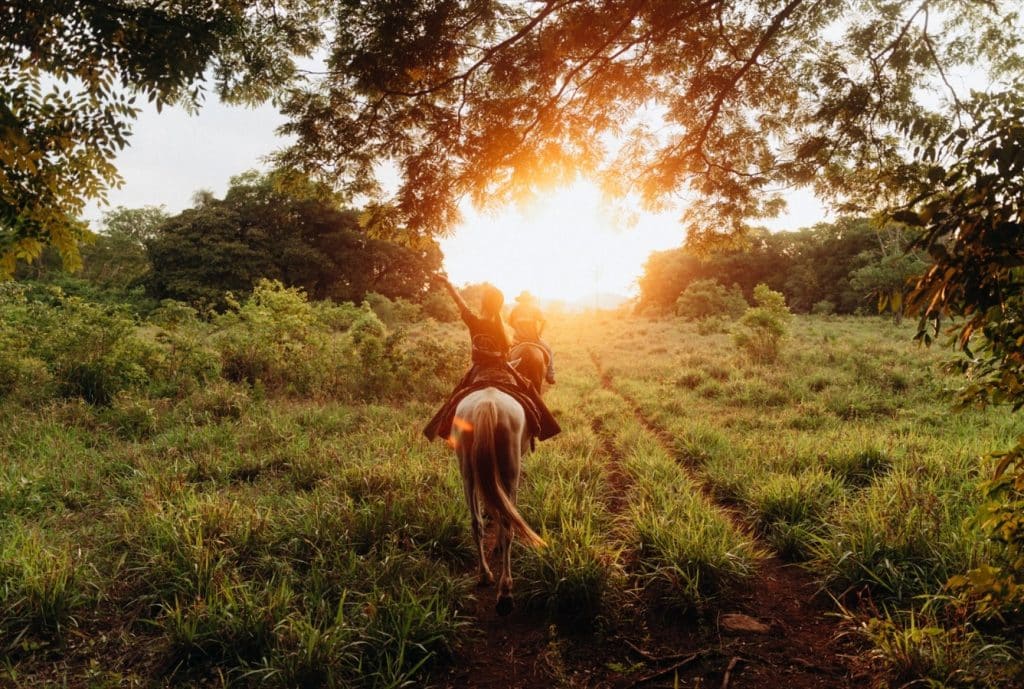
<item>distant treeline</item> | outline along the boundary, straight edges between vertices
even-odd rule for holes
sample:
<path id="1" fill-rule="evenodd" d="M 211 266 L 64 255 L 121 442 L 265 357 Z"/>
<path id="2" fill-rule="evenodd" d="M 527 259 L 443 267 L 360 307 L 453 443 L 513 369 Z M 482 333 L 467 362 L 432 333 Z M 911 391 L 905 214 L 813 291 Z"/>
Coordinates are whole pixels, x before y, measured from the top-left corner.
<path id="1" fill-rule="evenodd" d="M 654 253 L 650 256 L 640 281 L 640 309 L 661 312 L 673 312 L 681 294 L 694 282 L 712 280 L 726 287 L 736 285 L 749 302 L 756 285 L 762 283 L 785 295 L 788 306 L 795 312 L 853 313 L 859 310 L 874 312 L 880 302 L 897 313 L 910 276 L 918 274 L 926 267 L 923 255 L 906 251 L 912 237 L 906 227 L 892 223 L 879 227 L 864 217 L 845 217 L 831 223 L 823 223 L 798 231 L 773 233 L 763 229 L 753 231 L 743 247 L 703 254 L 685 247 Z"/>
<path id="2" fill-rule="evenodd" d="M 196 194 L 193 207 L 173 216 L 158 207 L 130 209 L 121 207 L 106 214 L 102 228 L 82 250 L 83 270 L 71 276 L 63 271 L 57 251 L 50 251 L 40 262 L 20 266 L 17 275 L 20 279 L 59 285 L 66 293 L 79 295 L 96 302 L 128 303 L 144 313 L 156 308 L 161 300 L 174 299 L 211 313 L 223 311 L 232 299 L 244 299 L 261 279 L 277 280 L 288 286 L 301 288 L 313 299 L 340 302 L 387 301 L 416 303 L 428 314 L 445 321 L 457 317 L 446 295 L 430 290 L 429 276 L 440 268 L 442 256 L 436 242 L 428 241 L 415 249 L 371 236 L 360 226 L 359 211 L 346 208 L 326 190 L 304 179 L 250 173 L 234 177 L 223 199 L 205 191 Z"/>

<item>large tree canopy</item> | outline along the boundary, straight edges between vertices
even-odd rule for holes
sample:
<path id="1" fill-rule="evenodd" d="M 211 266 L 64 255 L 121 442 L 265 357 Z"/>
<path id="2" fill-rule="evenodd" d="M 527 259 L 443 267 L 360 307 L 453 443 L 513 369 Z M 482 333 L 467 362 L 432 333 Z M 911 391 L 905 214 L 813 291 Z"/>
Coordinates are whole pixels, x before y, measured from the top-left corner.
<path id="1" fill-rule="evenodd" d="M 420 298 L 426 295 L 430 275 L 440 269 L 441 255 L 436 243 L 431 242 L 417 250 L 365 236 L 360 227 L 356 211 L 342 209 L 326 193 L 302 179 L 281 180 L 277 177 L 248 173 L 235 177 L 223 200 L 206 193 L 197 194 L 196 206 L 166 220 L 146 242 L 151 268 L 145 279 L 153 296 L 174 298 L 219 307 L 225 304 L 225 292 L 248 293 L 260 278 L 274 279 L 303 288 L 312 298 L 359 302 L 371 291 L 392 298 Z"/>
<path id="2" fill-rule="evenodd" d="M 0 3 L 0 274 L 10 273 L 17 258 L 36 256 L 44 244 L 56 244 L 73 264 L 83 228 L 74 219 L 87 198 L 99 196 L 117 179 L 112 157 L 126 143 L 138 93 L 160 103 L 199 103 L 204 87 L 231 101 L 260 102 L 287 88 L 285 132 L 296 140 L 280 161 L 315 174 L 353 195 L 377 192 L 376 173 L 382 160 L 397 164 L 402 186 L 368 215 L 376 232 L 420 236 L 443 232 L 456 222 L 459 201 L 467 196 L 485 206 L 584 174 L 600 178 L 609 191 L 657 206 L 685 196 L 689 236 L 744 228 L 745 221 L 777 210 L 779 185 L 809 185 L 849 208 L 863 210 L 899 199 L 921 172 L 913 153 L 914 141 L 926 149 L 969 116 L 956 70 L 969 64 L 995 76 L 1022 69 L 1018 0 L 410 0 L 405 1 L 213 0 L 9 0 Z M 292 57 L 312 54 L 320 46 L 326 58 L 322 74 L 298 71 Z"/>
<path id="3" fill-rule="evenodd" d="M 690 235 L 743 228 L 745 220 L 776 211 L 778 185 L 812 185 L 818 193 L 863 210 L 899 197 L 918 173 L 906 135 L 931 142 L 964 115 L 954 69 L 972 64 L 994 76 L 1021 69 L 1017 0 L 556 0 L 523 3 L 516 0 L 412 0 L 408 2 L 339 2 L 326 72 L 293 93 L 285 108 L 292 121 L 285 129 L 298 140 L 281 160 L 338 181 L 351 192 L 374 191 L 377 163 L 393 159 L 401 172 L 402 186 L 376 216 L 384 228 L 405 227 L 420 234 L 443 231 L 455 222 L 461 197 L 485 204 L 512 198 L 583 173 L 601 178 L 606 188 L 619 195 L 636 194 L 653 207 L 680 194 L 687 194 Z"/>
<path id="4" fill-rule="evenodd" d="M 890 263 L 904 259 L 905 244 L 892 246 L 887 254 L 881 239 L 885 230 L 874 226 L 866 217 L 843 217 L 832 223 L 823 223 L 794 232 L 770 232 L 761 228 L 750 231 L 742 247 L 712 252 L 698 252 L 686 247 L 651 253 L 639 282 L 641 308 L 665 311 L 675 309 L 678 298 L 692 283 L 703 281 L 713 281 L 724 287 L 739 286 L 747 298 L 752 299 L 755 285 L 762 283 L 784 294 L 788 305 L 796 312 L 809 312 L 820 302 L 829 302 L 838 313 L 850 313 L 870 306 L 868 295 L 881 289 L 896 290 L 890 282 L 881 283 L 874 280 L 875 274 L 887 277 L 894 271 L 884 269 Z M 871 275 L 860 284 L 853 284 L 853 279 L 862 270 Z M 901 274 L 898 279 L 906 280 L 907 275 Z"/>
<path id="5" fill-rule="evenodd" d="M 313 0 L 93 0 L 1 0 L 0 5 L 0 277 L 12 274 L 18 258 L 34 259 L 48 243 L 56 246 L 70 265 L 78 264 L 77 241 L 85 236 L 85 226 L 76 220 L 88 198 L 102 197 L 111 184 L 119 182 L 112 159 L 126 144 L 136 112 L 135 97 L 141 94 L 159 106 L 174 103 L 197 106 L 207 88 L 229 101 L 248 103 L 264 101 L 296 74 L 292 56 L 308 54 L 322 37 L 318 20 L 322 4 Z"/>

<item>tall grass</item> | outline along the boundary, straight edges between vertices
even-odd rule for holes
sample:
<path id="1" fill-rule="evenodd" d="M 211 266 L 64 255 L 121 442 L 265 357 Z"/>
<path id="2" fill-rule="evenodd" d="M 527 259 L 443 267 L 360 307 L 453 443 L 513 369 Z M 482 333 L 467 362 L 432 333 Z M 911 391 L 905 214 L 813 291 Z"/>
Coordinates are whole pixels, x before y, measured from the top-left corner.
<path id="1" fill-rule="evenodd" d="M 11 651 L 3 677 L 29 687 L 51 680 L 82 687 L 125 672 L 148 679 L 170 671 L 181 684 L 297 687 L 394 687 L 429 681 L 474 633 L 473 612 L 492 595 L 472 589 L 475 556 L 458 469 L 449 448 L 423 439 L 419 429 L 461 372 L 464 333 L 448 326 L 407 323 L 401 336 L 360 308 L 313 305 L 296 294 L 270 287 L 265 299 L 210 325 L 186 313 L 140 325 L 119 311 L 103 311 L 97 323 L 117 324 L 130 346 L 87 337 L 95 307 L 72 302 L 0 304 L 0 433 L 0 646 Z M 874 320 L 797 318 L 773 365 L 754 364 L 721 331 L 680 322 L 581 318 L 552 323 L 561 376 L 546 395 L 565 432 L 525 457 L 519 509 L 550 545 L 544 550 L 513 549 L 515 589 L 524 619 L 551 628 L 553 649 L 570 630 L 629 629 L 668 610 L 712 611 L 754 571 L 765 546 L 806 564 L 835 595 L 853 590 L 882 609 L 864 635 L 896 677 L 955 682 L 1005 656 L 976 654 L 980 643 L 1007 648 L 991 629 L 970 628 L 921 611 L 921 596 L 939 591 L 946 578 L 988 558 L 968 523 L 978 501 L 978 455 L 1020 433 L 1016 420 L 991 412 L 948 413 L 940 355 L 907 345 L 909 333 Z M 102 396 L 63 385 L 82 346 L 104 379 Z M 691 473 L 755 527 L 763 545 L 756 546 L 691 478 Z M 613 389 L 604 389 L 591 355 L 600 363 Z M 102 647 L 77 641 L 105 637 Z"/>

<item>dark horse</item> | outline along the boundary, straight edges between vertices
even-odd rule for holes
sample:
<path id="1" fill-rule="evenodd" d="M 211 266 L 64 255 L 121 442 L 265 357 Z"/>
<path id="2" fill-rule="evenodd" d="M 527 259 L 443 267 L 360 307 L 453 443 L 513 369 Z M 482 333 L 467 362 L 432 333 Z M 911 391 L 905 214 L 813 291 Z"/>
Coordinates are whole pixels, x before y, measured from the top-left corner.
<path id="1" fill-rule="evenodd" d="M 543 390 L 542 386 L 546 378 L 549 363 L 547 353 L 541 345 L 533 342 L 525 341 L 517 343 L 510 351 L 509 358 L 518 372 L 532 384 L 539 394 Z"/>

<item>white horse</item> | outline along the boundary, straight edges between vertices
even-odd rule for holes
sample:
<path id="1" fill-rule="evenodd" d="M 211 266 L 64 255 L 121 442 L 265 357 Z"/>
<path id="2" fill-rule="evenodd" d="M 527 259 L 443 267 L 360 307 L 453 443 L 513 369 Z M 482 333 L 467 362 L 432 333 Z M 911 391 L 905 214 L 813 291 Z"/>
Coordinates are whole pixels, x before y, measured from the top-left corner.
<path id="1" fill-rule="evenodd" d="M 495 551 L 500 553 L 502 563 L 496 606 L 498 614 L 507 615 L 512 609 L 511 547 L 513 536 L 517 535 L 529 546 L 543 546 L 544 542 L 523 519 L 515 505 L 520 473 L 520 458 L 529 444 L 529 431 L 524 410 L 514 398 L 496 388 L 490 387 L 469 394 L 457 404 L 450 442 L 458 455 L 465 493 L 470 512 L 472 531 L 479 558 L 479 585 L 494 584 L 494 579 L 487 562 L 484 546 L 484 528 L 480 506 L 480 501 L 499 527 Z"/>

